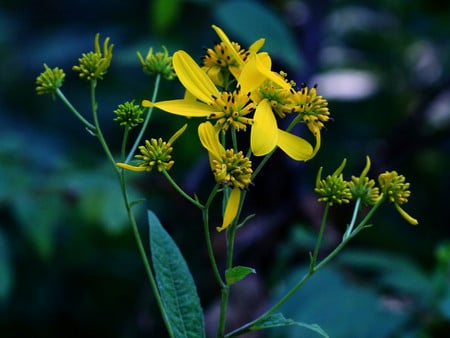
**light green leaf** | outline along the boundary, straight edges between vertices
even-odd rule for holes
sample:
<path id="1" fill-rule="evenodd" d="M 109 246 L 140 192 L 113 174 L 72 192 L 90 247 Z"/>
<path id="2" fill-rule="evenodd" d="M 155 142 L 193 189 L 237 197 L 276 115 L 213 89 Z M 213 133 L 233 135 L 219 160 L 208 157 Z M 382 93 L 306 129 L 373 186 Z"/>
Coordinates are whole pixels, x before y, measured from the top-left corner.
<path id="1" fill-rule="evenodd" d="M 236 266 L 234 267 L 225 271 L 225 276 L 226 282 L 229 286 L 241 280 L 251 273 L 256 273 L 256 272 L 253 268 L 242 266 Z"/>
<path id="2" fill-rule="evenodd" d="M 250 329 L 252 331 L 262 330 L 284 326 L 290 326 L 294 325 L 303 327 L 313 331 L 321 335 L 322 337 L 329 338 L 327 334 L 319 325 L 315 324 L 309 324 L 295 321 L 291 319 L 286 319 L 282 313 L 276 313 L 266 317 L 252 326 Z"/>
<path id="3" fill-rule="evenodd" d="M 156 279 L 164 308 L 167 313 L 169 324 L 175 338 L 181 338 L 188 337 L 193 338 L 198 338 L 205 337 L 204 321 L 203 314 L 195 284 L 188 267 L 177 245 L 163 227 L 154 212 L 148 211 L 151 255 Z"/>

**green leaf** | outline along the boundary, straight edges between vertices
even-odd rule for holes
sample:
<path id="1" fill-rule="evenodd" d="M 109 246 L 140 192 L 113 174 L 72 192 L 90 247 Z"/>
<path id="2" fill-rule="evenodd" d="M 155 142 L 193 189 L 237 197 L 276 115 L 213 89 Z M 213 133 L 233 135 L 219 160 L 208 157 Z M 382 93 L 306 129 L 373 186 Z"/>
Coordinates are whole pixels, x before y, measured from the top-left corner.
<path id="1" fill-rule="evenodd" d="M 242 266 L 236 266 L 234 267 L 225 271 L 225 276 L 226 282 L 229 286 L 243 279 L 248 275 L 252 273 L 256 273 L 256 272 L 253 268 Z"/>
<path id="2" fill-rule="evenodd" d="M 384 304 L 383 297 L 376 292 L 377 283 L 366 287 L 358 284 L 353 280 L 346 280 L 347 274 L 341 272 L 335 267 L 324 267 L 317 272 L 280 308 L 287 317 L 300 319 L 304 322 L 318 322 L 330 337 L 361 337 L 368 338 L 391 337 L 405 322 L 408 318 L 408 309 L 400 311 Z M 272 302 L 276 301 L 286 294 L 308 271 L 309 265 L 304 265 L 282 281 L 276 291 Z M 305 332 L 303 328 L 296 326 L 286 326 L 277 330 L 277 334 L 288 337 L 316 338 L 317 334 L 311 331 Z"/>
<path id="3" fill-rule="evenodd" d="M 325 331 L 317 324 L 309 324 L 295 321 L 291 319 L 286 319 L 282 313 L 275 313 L 264 318 L 249 328 L 252 331 L 262 330 L 284 326 L 290 326 L 294 325 L 303 327 L 308 329 L 314 331 L 324 337 L 327 338 L 329 337 Z"/>
<path id="4" fill-rule="evenodd" d="M 203 314 L 195 284 L 188 267 L 177 245 L 163 227 L 154 212 L 148 211 L 151 255 L 156 279 L 164 308 L 167 314 L 169 324 L 175 338 L 187 337 L 198 338 L 205 337 L 204 321 Z"/>

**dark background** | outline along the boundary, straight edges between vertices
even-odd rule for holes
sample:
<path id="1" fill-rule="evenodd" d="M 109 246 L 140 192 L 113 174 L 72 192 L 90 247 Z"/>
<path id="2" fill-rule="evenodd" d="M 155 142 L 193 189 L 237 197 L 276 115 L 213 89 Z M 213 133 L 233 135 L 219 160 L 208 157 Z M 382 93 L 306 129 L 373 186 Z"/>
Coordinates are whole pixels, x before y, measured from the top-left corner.
<path id="1" fill-rule="evenodd" d="M 149 46 L 158 51 L 164 44 L 170 52 L 183 48 L 197 58 L 218 39 L 210 27 L 215 22 L 244 47 L 262 36 L 267 39 L 263 49 L 271 53 L 275 69 L 283 69 L 298 83 L 319 84 L 319 93 L 328 99 L 333 121 L 327 124 L 320 153 L 308 163 L 293 163 L 280 153 L 274 156 L 251 190 L 245 212 L 257 215 L 237 236 L 236 264 L 254 266 L 257 272 L 234 289 L 230 307 L 230 328 L 255 317 L 293 282 L 306 263 L 322 213 L 313 190 L 316 172 L 321 165 L 328 175 L 347 157 L 346 178 L 361 173 L 367 154 L 372 158 L 372 178 L 387 170 L 396 170 L 410 181 L 412 196 L 404 208 L 420 221 L 417 227 L 407 224 L 390 204 L 383 207 L 372 222 L 374 226 L 357 237 L 331 267 L 319 273 L 283 310 L 287 317 L 320 325 L 333 337 L 444 337 L 450 328 L 449 260 L 450 254 L 448 193 L 449 189 L 450 63 L 450 3 L 443 1 L 204 1 L 4 1 L 0 5 L 0 336 L 6 337 L 166 337 L 125 214 L 121 212 L 120 192 L 115 177 L 96 140 L 88 134 L 60 101 L 34 93 L 35 78 L 43 69 L 43 63 L 64 69 L 67 75 L 62 91 L 89 118 L 89 88 L 71 69 L 82 53 L 92 49 L 94 35 L 100 31 L 102 40 L 109 35 L 114 46 L 112 67 L 98 87 L 101 120 L 107 138 L 116 152 L 120 149 L 120 128 L 114 124 L 112 111 L 125 100 L 150 98 L 154 80 L 143 73 L 135 52 L 146 54 Z M 132 176 L 135 196 L 144 196 L 181 248 L 196 279 L 208 327 L 213 326 L 218 291 L 210 269 L 203 240 L 200 213 L 178 197 L 161 175 L 153 173 Z M 173 175 L 189 193 L 205 194 L 205 185 L 210 182 L 207 162 L 196 137 L 195 126 L 176 145 Z M 325 239 L 324 253 L 337 244 L 351 216 L 350 207 L 332 209 Z M 147 137 L 168 137 L 184 123 L 184 119 L 156 112 Z M 184 93 L 177 81 L 162 83 L 160 99 L 180 97 Z M 271 337 L 309 337 L 307 330 L 294 327 L 265 334 Z M 224 251 L 224 233 L 213 236 L 221 264 Z M 142 235 L 147 238 L 144 207 L 138 213 Z"/>

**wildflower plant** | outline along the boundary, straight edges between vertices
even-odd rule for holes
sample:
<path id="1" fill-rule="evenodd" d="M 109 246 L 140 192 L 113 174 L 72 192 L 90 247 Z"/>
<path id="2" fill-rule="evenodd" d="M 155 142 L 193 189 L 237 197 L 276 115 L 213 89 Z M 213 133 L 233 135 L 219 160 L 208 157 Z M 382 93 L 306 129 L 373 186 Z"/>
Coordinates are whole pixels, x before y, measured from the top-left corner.
<path id="1" fill-rule="evenodd" d="M 164 46 L 162 52 L 155 52 L 151 46 L 145 58 L 138 52 L 138 59 L 145 73 L 156 78 L 152 97 L 137 104 L 136 99 L 120 104 L 109 117 L 123 127 L 122 144 L 120 150 L 113 150 L 103 134 L 96 95 L 97 81 L 104 80 L 113 58 L 113 46 L 107 37 L 101 47 L 99 33 L 94 38 L 94 50 L 82 55 L 73 69 L 80 78 L 90 83 L 91 116 L 82 115 L 64 95 L 61 88 L 65 75 L 63 70 L 44 65 L 44 70 L 35 81 L 37 94 L 50 94 L 61 99 L 89 132 L 96 137 L 118 179 L 122 192 L 122 198 L 153 293 L 170 337 L 205 337 L 204 319 L 200 300 L 186 261 L 176 245 L 153 212 L 148 211 L 150 239 L 149 243 L 150 255 L 145 250 L 146 245 L 137 225 L 133 207 L 137 202 L 129 199 L 127 171 L 161 174 L 181 196 L 200 211 L 210 264 L 221 297 L 220 310 L 217 326 L 217 337 L 235 337 L 251 331 L 296 324 L 312 329 L 324 337 L 329 337 L 319 326 L 285 318 L 278 309 L 316 272 L 333 259 L 355 235 L 367 228 L 379 206 L 391 202 L 406 221 L 414 225 L 419 223 L 402 208 L 411 194 L 406 178 L 395 171 L 388 171 L 379 175 L 377 181 L 369 176 L 371 162 L 367 155 L 365 167 L 358 176 L 353 175 L 347 181 L 344 174 L 347 159 L 331 174 L 324 177 L 322 166 L 317 174 L 315 189 L 319 202 L 325 203 L 321 225 L 314 248 L 311 248 L 309 270 L 287 294 L 252 321 L 226 332 L 228 302 L 232 286 L 256 271 L 251 267 L 245 267 L 234 261 L 234 243 L 241 230 L 254 215 L 243 215 L 243 206 L 252 186 L 274 152 L 279 149 L 295 161 L 311 161 L 320 150 L 322 133 L 331 116 L 327 100 L 320 95 L 318 86 L 296 85 L 285 72 L 272 70 L 272 63 L 269 53 L 262 51 L 264 39 L 256 40 L 248 49 L 230 40 L 223 30 L 212 25 L 221 42 L 207 49 L 200 65 L 187 52 L 180 50 L 171 55 Z M 214 184 L 207 196 L 188 195 L 169 172 L 176 163 L 176 141 L 185 137 L 184 131 L 188 128 L 196 128 L 199 140 L 208 158 Z M 352 204 L 355 209 L 339 244 L 323 258 L 318 258 L 329 210 L 342 204 Z M 189 118 L 167 141 L 157 137 L 144 138 L 155 107 L 169 120 L 171 113 Z M 185 97 L 156 100 L 161 78 L 168 80 L 178 79 L 185 90 Z M 227 252 L 225 270 L 220 271 L 211 237 L 213 231 L 222 232 L 227 239 Z M 220 221 L 211 218 L 211 210 L 216 205 L 223 205 Z M 294 134 L 296 124 L 305 124 L 306 135 Z M 129 131 L 133 128 L 140 129 L 132 141 Z M 288 119 L 288 123 L 278 123 L 283 119 Z"/>

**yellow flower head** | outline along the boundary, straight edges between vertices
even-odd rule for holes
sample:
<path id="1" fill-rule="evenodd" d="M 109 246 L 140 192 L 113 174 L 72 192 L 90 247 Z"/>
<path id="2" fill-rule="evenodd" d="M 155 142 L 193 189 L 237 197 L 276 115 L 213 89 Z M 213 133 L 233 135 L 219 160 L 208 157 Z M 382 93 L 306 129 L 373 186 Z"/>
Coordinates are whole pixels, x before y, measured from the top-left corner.
<path id="1" fill-rule="evenodd" d="M 268 100 L 264 98 L 258 102 L 258 96 L 255 92 L 264 81 L 268 79 L 277 83 L 280 87 L 289 89 L 290 86 L 281 75 L 270 70 L 271 64 L 270 57 L 265 53 L 253 54 L 242 69 L 237 82 L 236 90 L 232 92 L 220 91 L 200 66 L 185 52 L 180 50 L 174 53 L 173 60 L 174 69 L 179 79 L 189 94 L 183 99 L 164 101 L 153 103 L 147 100 L 142 101 L 142 105 L 146 107 L 156 107 L 167 112 L 188 117 L 202 117 L 216 121 L 216 126 L 225 132 L 231 127 L 238 131 L 247 131 L 247 125 L 251 125 L 250 144 L 253 154 L 257 156 L 264 156 L 274 150 L 277 146 L 284 151 L 287 155 L 296 160 L 307 160 L 313 157 L 320 144 L 320 135 L 316 136 L 316 151 L 312 148 L 311 144 L 302 138 L 279 129 L 273 112 Z"/>
<path id="2" fill-rule="evenodd" d="M 219 130 L 213 126 L 210 122 L 204 122 L 199 125 L 198 131 L 201 143 L 207 149 L 211 168 L 215 178 L 216 182 L 227 186 L 232 189 L 226 205 L 222 226 L 217 228 L 218 232 L 226 229 L 236 217 L 241 197 L 241 190 L 247 188 L 251 181 L 251 176 L 253 172 L 251 167 L 252 163 L 241 151 L 236 153 L 231 149 L 227 150 L 220 144 L 218 136 Z"/>
<path id="3" fill-rule="evenodd" d="M 137 51 L 137 55 L 143 68 L 144 72 L 152 76 L 159 74 L 164 78 L 168 80 L 173 80 L 176 76 L 174 71 L 172 62 L 172 58 L 169 54 L 165 46 L 163 46 L 163 52 L 159 52 L 153 53 L 153 49 L 150 48 L 145 58 Z"/>
<path id="4" fill-rule="evenodd" d="M 228 74 L 231 73 L 237 80 L 243 66 L 248 60 L 250 54 L 255 53 L 264 45 L 264 39 L 260 39 L 254 42 L 247 50 L 243 48 L 236 42 L 232 42 L 224 32 L 217 26 L 213 25 L 212 27 L 215 31 L 221 40 L 221 42 L 216 44 L 213 48 L 206 49 L 206 55 L 202 57 L 204 69 L 208 75 L 216 85 L 225 86 L 227 81 L 224 80 L 228 78 Z"/>
<path id="5" fill-rule="evenodd" d="M 103 44 L 103 53 L 101 50 L 99 40 L 99 33 L 97 33 L 95 37 L 94 44 L 94 51 L 87 53 L 83 53 L 81 58 L 79 58 L 79 65 L 73 66 L 73 70 L 79 73 L 80 78 L 88 80 L 101 79 L 106 72 L 110 65 L 112 58 L 112 50 L 114 46 L 113 44 L 109 45 L 109 37 L 106 38 Z"/>
<path id="6" fill-rule="evenodd" d="M 375 186 L 375 181 L 367 177 L 371 165 L 370 158 L 366 155 L 366 165 L 363 170 L 359 177 L 352 176 L 349 186 L 350 191 L 354 199 L 360 198 L 363 203 L 367 205 L 374 205 L 380 198 L 379 188 Z"/>
<path id="7" fill-rule="evenodd" d="M 258 89 L 258 93 L 262 99 L 264 98 L 268 100 L 273 111 L 277 116 L 281 118 L 285 118 L 287 114 L 292 112 L 292 108 L 290 102 L 292 92 L 290 88 L 282 87 L 278 84 L 271 80 L 266 80 Z M 282 72 L 279 74 L 284 78 L 286 77 L 286 73 Z M 290 83 L 291 86 L 295 85 L 294 83 Z"/>
<path id="8" fill-rule="evenodd" d="M 418 221 L 414 218 L 409 215 L 405 210 L 400 207 L 401 204 L 407 203 L 408 199 L 411 194 L 410 190 L 408 190 L 410 186 L 403 175 L 400 175 L 395 171 L 386 172 L 388 171 L 379 175 L 378 179 L 381 190 L 384 198 L 386 198 L 389 202 L 393 203 L 397 210 L 403 218 L 413 225 L 417 225 Z"/>
<path id="9" fill-rule="evenodd" d="M 170 170 L 174 163 L 171 154 L 173 150 L 172 145 L 179 136 L 185 131 L 187 124 L 186 124 L 181 128 L 166 142 L 160 138 L 158 139 L 145 140 L 145 144 L 139 147 L 140 154 L 134 156 L 138 161 L 137 165 L 131 165 L 124 163 L 117 163 L 116 165 L 121 168 L 133 171 L 151 171 L 155 166 L 159 172 Z"/>
<path id="10" fill-rule="evenodd" d="M 134 103 L 134 100 L 131 100 L 119 105 L 117 109 L 113 112 L 115 116 L 114 121 L 118 122 L 120 125 L 130 129 L 143 122 L 144 120 L 142 116 L 144 112 L 142 107 Z"/>
<path id="11" fill-rule="evenodd" d="M 36 91 L 38 95 L 50 94 L 54 95 L 57 89 L 61 87 L 65 77 L 65 74 L 63 70 L 57 67 L 50 69 L 45 63 L 44 65 L 45 71 L 40 74 L 36 79 Z"/>
<path id="12" fill-rule="evenodd" d="M 305 122 L 311 132 L 315 135 L 324 127 L 324 122 L 326 122 L 330 119 L 329 115 L 328 102 L 321 96 L 317 96 L 317 86 L 309 88 L 304 84 L 301 89 L 293 93 L 290 99 L 293 112 L 299 113 L 299 118 Z"/>
<path id="13" fill-rule="evenodd" d="M 331 175 L 329 175 L 324 179 L 321 178 L 323 167 L 320 167 L 316 179 L 316 185 L 315 190 L 320 196 L 318 200 L 320 202 L 327 202 L 330 206 L 336 203 L 338 204 L 349 203 L 352 197 L 348 184 L 343 178 L 342 172 L 344 168 L 346 163 L 346 159 L 345 158 L 336 171 Z"/>

